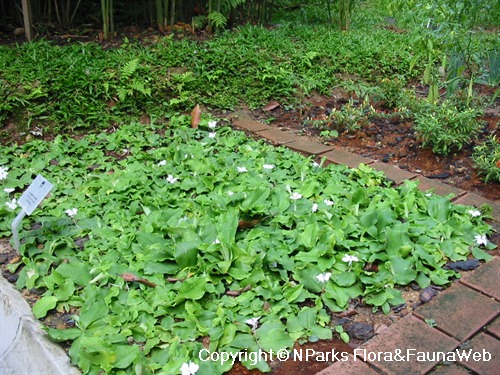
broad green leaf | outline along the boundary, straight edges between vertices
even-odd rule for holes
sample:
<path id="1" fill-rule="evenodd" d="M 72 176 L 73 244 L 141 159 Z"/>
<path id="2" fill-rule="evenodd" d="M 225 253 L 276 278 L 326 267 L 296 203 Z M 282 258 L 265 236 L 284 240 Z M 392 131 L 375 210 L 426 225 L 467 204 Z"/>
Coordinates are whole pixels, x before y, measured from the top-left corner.
<path id="1" fill-rule="evenodd" d="M 113 364 L 113 367 L 121 369 L 124 369 L 128 367 L 138 358 L 140 354 L 140 350 L 138 345 L 119 345 L 115 346 L 116 354 L 116 360 Z"/>
<path id="2" fill-rule="evenodd" d="M 90 325 L 100 319 L 106 314 L 108 310 L 108 306 L 102 301 L 97 301 L 87 300 L 85 304 L 81 308 L 79 316 L 79 324 L 83 329 L 87 329 Z"/>
<path id="3" fill-rule="evenodd" d="M 34 316 L 38 319 L 39 319 L 46 316 L 47 312 L 55 308 L 57 304 L 57 297 L 53 296 L 44 296 L 36 302 L 33 306 L 33 310 Z"/>
<path id="4" fill-rule="evenodd" d="M 192 277 L 183 281 L 178 291 L 178 300 L 182 299 L 186 299 L 197 300 L 203 297 L 206 291 L 205 286 L 206 282 L 205 278 L 201 277 Z"/>
<path id="5" fill-rule="evenodd" d="M 198 252 L 198 242 L 180 242 L 175 244 L 174 251 L 174 257 L 178 265 L 182 268 L 195 266 Z"/>
<path id="6" fill-rule="evenodd" d="M 310 330 L 310 335 L 309 340 L 310 342 L 312 337 L 316 338 L 314 339 L 323 340 L 328 340 L 332 339 L 333 335 L 331 328 L 327 327 L 322 327 L 318 325 L 314 325 Z"/>
<path id="7" fill-rule="evenodd" d="M 450 207 L 450 202 L 448 198 L 444 197 L 433 196 L 431 200 L 429 200 L 428 205 L 428 212 L 429 216 L 436 220 L 440 222 L 445 222 L 448 218 Z"/>
<path id="8" fill-rule="evenodd" d="M 313 248 L 316 244 L 318 240 L 319 236 L 319 227 L 317 221 L 314 221 L 313 223 L 306 225 L 303 231 L 300 235 L 300 239 L 303 244 L 308 248 Z"/>
<path id="9" fill-rule="evenodd" d="M 332 275 L 332 280 L 338 285 L 342 287 L 348 287 L 352 285 L 356 282 L 356 276 L 355 272 L 343 272 L 341 273 L 336 273 Z"/>
<path id="10" fill-rule="evenodd" d="M 239 220 L 237 212 L 235 209 L 230 209 L 220 214 L 217 220 L 217 232 L 218 240 L 225 245 L 228 246 L 234 243 L 235 237 L 236 232 L 238 227 L 238 220 Z"/>
<path id="11" fill-rule="evenodd" d="M 411 261 L 395 256 L 391 256 L 388 263 L 389 266 L 392 274 L 393 274 L 395 283 L 401 285 L 407 285 L 412 281 L 416 279 L 417 273 L 415 269 L 413 269 L 413 264 Z"/>
<path id="12" fill-rule="evenodd" d="M 57 342 L 63 342 L 69 340 L 74 340 L 79 337 L 82 333 L 82 331 L 78 328 L 57 329 L 49 327 L 47 331 L 47 332 L 51 339 Z"/>
<path id="13" fill-rule="evenodd" d="M 316 322 L 316 314 L 317 314 L 315 310 L 309 307 L 304 307 L 298 314 L 297 316 L 298 320 L 302 326 L 303 327 L 307 329 L 310 329 L 315 326 Z"/>
<path id="14" fill-rule="evenodd" d="M 66 279 L 64 283 L 60 284 L 58 288 L 54 290 L 54 294 L 58 300 L 59 301 L 66 301 L 72 296 L 75 291 L 75 287 L 73 281 L 70 279 Z"/>
<path id="15" fill-rule="evenodd" d="M 241 204 L 241 209 L 244 213 L 252 210 L 257 211 L 261 211 L 266 205 L 267 200 L 270 194 L 270 189 L 266 187 L 260 187 L 250 192 L 249 192 L 247 197 Z"/>
<path id="16" fill-rule="evenodd" d="M 62 263 L 54 270 L 58 273 L 65 278 L 71 279 L 74 283 L 81 286 L 85 286 L 91 281 L 92 277 L 89 271 L 88 265 L 81 263 L 69 262 L 71 263 Z"/>
<path id="17" fill-rule="evenodd" d="M 282 349 L 289 348 L 293 347 L 294 341 L 286 331 L 286 329 L 284 325 L 278 321 L 277 322 L 271 323 L 265 322 L 261 327 L 256 330 L 256 334 L 259 344 L 263 350 L 268 351 L 272 350 L 276 352 Z"/>

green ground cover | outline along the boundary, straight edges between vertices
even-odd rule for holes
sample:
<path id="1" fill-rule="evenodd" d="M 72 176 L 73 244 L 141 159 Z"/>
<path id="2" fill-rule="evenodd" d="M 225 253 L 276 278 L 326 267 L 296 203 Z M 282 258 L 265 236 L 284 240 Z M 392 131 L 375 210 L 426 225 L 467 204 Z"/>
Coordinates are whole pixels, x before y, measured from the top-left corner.
<path id="1" fill-rule="evenodd" d="M 200 360 L 198 355 L 204 344 L 213 352 L 268 351 L 291 347 L 294 342 L 325 340 L 335 335 L 328 313 L 342 311 L 354 297 L 385 312 L 402 301 L 397 287 L 408 283 L 444 285 L 459 274 L 442 268 L 445 263 L 473 256 L 487 261 L 491 229 L 483 220 L 489 217 L 489 208 L 476 209 L 450 203 L 449 198 L 421 192 L 413 181 L 394 189 L 382 174 L 362 165 L 353 170 L 342 166 L 317 167 L 312 160 L 287 150 L 267 146 L 204 116 L 199 129 L 190 129 L 188 114 L 196 103 L 210 110 L 232 109 L 244 103 L 255 109 L 273 98 L 290 108 L 302 105 L 312 91 L 328 95 L 337 85 L 353 91 L 358 98 L 378 96 L 417 121 L 432 139 L 432 126 L 444 118 L 458 118 L 475 133 L 479 127 L 470 119 L 494 97 L 479 103 L 470 87 L 481 80 L 498 85 L 493 71 L 499 35 L 489 32 L 466 33 L 455 40 L 443 38 L 459 29 L 455 21 L 444 28 L 421 28 L 429 9 L 401 24 L 402 33 L 387 28 L 386 9 L 365 1 L 353 16 L 349 33 L 327 25 L 328 15 L 309 5 L 284 16 L 278 13 L 273 27 L 242 26 L 205 40 L 175 35 L 140 41 L 128 41 L 110 48 L 91 43 L 55 44 L 44 40 L 17 46 L 0 46 L 0 121 L 26 133 L 21 146 L 13 143 L 4 127 L 0 157 L 0 236 L 10 236 L 10 224 L 19 209 L 16 200 L 39 172 L 56 185 L 50 197 L 22 225 L 21 262 L 10 265 L 11 271 L 20 271 L 17 287 L 43 291 L 33 310 L 39 319 L 56 312 L 73 314 L 74 328 L 47 330 L 54 340 L 71 342 L 70 358 L 86 373 L 176 373 L 189 361 L 198 364 L 202 374 L 226 372 L 232 365 Z M 499 174 L 486 144 L 477 157 L 491 180 Z M 457 143 L 442 129 L 439 139 L 425 140 L 438 150 L 448 150 Z M 407 86 L 419 80 L 430 89 L 428 99 L 417 99 Z M 465 70 L 451 56 L 452 46 L 467 46 Z M 433 96 L 435 87 L 458 93 L 442 106 Z M 245 360 L 243 365 L 269 371 L 267 362 Z M 454 74 L 439 79 L 440 67 Z M 152 124 L 135 122 L 146 113 Z M 422 44 L 423 37 L 433 40 L 433 45 Z"/>
<path id="2" fill-rule="evenodd" d="M 75 327 L 64 329 L 48 329 L 49 336 L 58 341 L 71 341 L 70 357 L 86 373 L 176 373 L 184 363 L 195 362 L 204 374 L 228 371 L 232 364 L 200 360 L 199 353 L 207 342 L 210 352 L 273 351 L 292 347 L 295 341 L 304 342 L 331 338 L 336 328 L 331 326 L 329 312 L 344 311 L 351 299 L 362 297 L 364 302 L 388 313 L 390 306 L 404 303 L 396 286 L 417 283 L 421 287 L 447 284 L 457 272 L 441 268 L 446 262 L 466 259 L 469 254 L 482 260 L 490 257 L 484 250 L 495 247 L 486 239 L 492 230 L 484 221 L 489 210 L 452 204 L 448 198 L 420 192 L 413 181 L 394 189 L 381 173 L 362 165 L 355 169 L 332 165 L 325 168 L 294 152 L 248 139 L 244 134 L 204 117 L 199 129 L 189 127 L 189 117 L 172 118 L 169 126 L 133 123 L 108 134 L 89 135 L 78 140 L 59 136 L 53 142 L 33 141 L 20 146 L 1 147 L 0 234 L 10 236 L 10 223 L 16 212 L 16 198 L 39 172 L 56 186 L 51 195 L 35 213 L 23 222 L 20 262 L 9 266 L 11 271 L 20 270 L 17 288 L 37 288 L 44 293 L 32 309 L 39 319 L 55 311 L 74 314 Z M 268 363 L 251 359 L 242 362 L 248 367 L 268 371 Z"/>

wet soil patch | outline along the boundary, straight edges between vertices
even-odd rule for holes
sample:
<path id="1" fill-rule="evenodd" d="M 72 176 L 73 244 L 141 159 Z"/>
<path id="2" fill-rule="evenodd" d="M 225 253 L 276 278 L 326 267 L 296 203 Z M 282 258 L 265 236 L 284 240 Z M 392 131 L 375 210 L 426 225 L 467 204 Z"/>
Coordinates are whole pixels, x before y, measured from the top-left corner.
<path id="1" fill-rule="evenodd" d="M 500 99 L 496 100 L 495 104 L 486 110 L 482 119 L 484 126 L 477 140 L 445 156 L 437 155 L 432 152 L 431 148 L 423 147 L 415 132 L 413 123 L 385 107 L 383 103 L 373 103 L 376 114 L 368 116 L 368 121 L 357 131 L 340 131 L 338 136 L 319 136 L 323 131 L 329 129 L 329 116 L 332 110 L 339 110 L 351 99 L 347 93 L 339 91 L 331 96 L 313 95 L 302 108 L 286 109 L 277 102 L 272 102 L 260 110 L 246 111 L 249 116 L 272 126 L 295 134 L 305 136 L 320 143 L 333 146 L 374 160 L 390 164 L 428 178 L 437 180 L 491 200 L 500 201 L 500 182 L 491 182 L 485 183 L 478 174 L 471 156 L 476 145 L 490 135 L 495 135 L 500 138 L 499 116 L 500 112 Z"/>

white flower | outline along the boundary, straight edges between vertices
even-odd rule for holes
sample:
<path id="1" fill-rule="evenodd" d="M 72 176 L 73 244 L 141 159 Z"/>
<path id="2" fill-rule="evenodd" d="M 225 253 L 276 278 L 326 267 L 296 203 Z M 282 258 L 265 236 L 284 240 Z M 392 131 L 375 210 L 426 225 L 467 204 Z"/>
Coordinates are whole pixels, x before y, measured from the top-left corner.
<path id="1" fill-rule="evenodd" d="M 41 136 L 43 135 L 42 131 L 38 129 L 39 130 L 31 130 L 30 133 L 35 136 Z"/>
<path id="2" fill-rule="evenodd" d="M 9 168 L 4 167 L 0 167 L 0 180 L 3 180 L 7 178 L 8 172 L 7 173 L 8 169 Z"/>
<path id="3" fill-rule="evenodd" d="M 302 197 L 302 195 L 301 194 L 297 192 L 294 192 L 290 195 L 290 199 L 295 200 L 301 199 Z"/>
<path id="4" fill-rule="evenodd" d="M 432 195 L 432 193 L 426 193 L 425 196 L 427 197 L 431 197 Z"/>
<path id="5" fill-rule="evenodd" d="M 217 121 L 210 121 L 208 122 L 208 126 L 210 129 L 214 129 L 216 127 L 217 123 Z"/>
<path id="6" fill-rule="evenodd" d="M 247 171 L 246 167 L 237 167 L 238 172 L 244 173 L 242 172 L 247 172 Z"/>
<path id="7" fill-rule="evenodd" d="M 229 191 L 227 193 L 228 196 L 232 196 L 234 193 L 235 192 Z"/>
<path id="8" fill-rule="evenodd" d="M 216 238 L 212 243 L 213 244 L 220 244 L 220 240 Z"/>
<path id="9" fill-rule="evenodd" d="M 487 241 L 486 235 L 476 235 L 475 238 L 476 243 L 478 246 L 482 244 L 486 246 L 488 243 L 488 239 Z"/>
<path id="10" fill-rule="evenodd" d="M 3 192 L 10 193 L 14 191 L 16 190 L 13 188 L 4 188 L 3 190 L 5 191 Z"/>
<path id="11" fill-rule="evenodd" d="M 312 211 L 313 213 L 317 211 L 318 207 L 318 204 L 317 203 L 313 203 L 312 207 Z"/>
<path id="12" fill-rule="evenodd" d="M 157 166 L 163 166 L 167 164 L 166 160 L 161 160 L 163 161 L 158 162 Z"/>
<path id="13" fill-rule="evenodd" d="M 274 167 L 274 165 L 270 164 L 265 164 L 264 163 L 263 168 L 266 169 L 272 170 Z"/>
<path id="14" fill-rule="evenodd" d="M 173 183 L 177 182 L 178 178 L 171 176 L 173 175 L 168 175 L 166 179 L 166 181 L 172 184 L 175 184 Z"/>
<path id="15" fill-rule="evenodd" d="M 253 317 L 255 318 L 248 319 L 244 322 L 247 324 L 251 326 L 253 331 L 255 331 L 256 330 L 258 326 L 258 322 L 261 317 Z"/>
<path id="16" fill-rule="evenodd" d="M 314 162 L 312 163 L 313 167 L 319 167 L 320 165 L 316 162 Z"/>
<path id="17" fill-rule="evenodd" d="M 349 266 L 351 266 L 352 262 L 356 262 L 360 260 L 355 256 L 346 254 L 342 259 L 342 261 L 347 262 L 348 262 Z"/>
<path id="18" fill-rule="evenodd" d="M 316 277 L 320 282 L 325 283 L 329 280 L 332 274 L 330 272 L 326 272 L 318 275 Z"/>
<path id="19" fill-rule="evenodd" d="M 481 215 L 481 212 L 478 210 L 469 210 L 468 213 L 473 217 L 477 217 Z"/>
<path id="20" fill-rule="evenodd" d="M 181 371 L 181 375 L 195 375 L 197 372 L 199 368 L 199 366 L 198 365 L 190 361 L 189 363 L 183 363 L 180 369 Z"/>
<path id="21" fill-rule="evenodd" d="M 215 138 L 216 136 L 216 132 L 210 132 L 208 136 L 210 137 L 208 138 Z"/>
<path id="22" fill-rule="evenodd" d="M 326 199 L 325 198 L 324 202 L 327 206 L 331 206 L 335 203 L 333 201 Z"/>
<path id="23" fill-rule="evenodd" d="M 5 203 L 9 209 L 13 210 L 17 208 L 17 201 L 16 199 L 12 199 L 12 201 L 8 202 Z"/>
<path id="24" fill-rule="evenodd" d="M 77 208 L 73 208 L 71 209 L 67 209 L 65 212 L 69 217 L 74 218 L 72 217 L 76 216 L 77 212 L 78 212 Z"/>

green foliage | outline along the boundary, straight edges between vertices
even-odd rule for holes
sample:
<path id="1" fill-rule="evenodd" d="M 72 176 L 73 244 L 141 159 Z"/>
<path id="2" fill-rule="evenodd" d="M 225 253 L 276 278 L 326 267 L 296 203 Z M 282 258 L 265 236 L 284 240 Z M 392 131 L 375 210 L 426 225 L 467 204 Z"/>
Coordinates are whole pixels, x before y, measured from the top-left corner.
<path id="1" fill-rule="evenodd" d="M 479 175 L 483 176 L 485 182 L 492 181 L 500 182 L 500 144 L 495 136 L 489 136 L 485 141 L 475 147 L 472 157 L 474 161 L 475 165 L 478 170 Z"/>
<path id="2" fill-rule="evenodd" d="M 478 110 L 472 108 L 460 110 L 448 100 L 440 104 L 427 104 L 421 105 L 418 111 L 414 114 L 415 128 L 417 134 L 423 143 L 423 146 L 431 146 L 433 151 L 438 154 L 446 155 L 454 149 L 459 150 L 465 145 L 476 139 L 483 124 L 477 118 L 479 114 Z"/>
<path id="3" fill-rule="evenodd" d="M 213 11 L 208 14 L 208 19 L 209 23 L 215 27 L 215 29 L 224 29 L 227 23 L 227 17 L 223 14 L 221 12 Z"/>
<path id="4" fill-rule="evenodd" d="M 230 370 L 232 364 L 199 360 L 203 340 L 209 342 L 209 351 L 227 352 L 290 349 L 297 340 L 301 342 L 330 339 L 335 331 L 346 342 L 348 337 L 339 326 L 331 327 L 329 312 L 345 311 L 351 299 L 363 298 L 364 302 L 386 312 L 403 301 L 396 286 L 416 282 L 421 287 L 446 284 L 460 274 L 442 267 L 449 261 L 466 260 L 471 250 L 476 258 L 488 259 L 477 239 L 493 232 L 481 216 L 471 216 L 469 207 L 452 204 L 448 198 L 421 192 L 414 180 L 393 188 L 383 174 L 363 165 L 353 169 L 334 164 L 322 169 L 299 154 L 250 139 L 226 126 L 209 127 L 208 118 L 203 118 L 198 129 L 190 129 L 188 116 L 175 116 L 169 124 L 145 125 L 134 123 L 122 126 L 115 131 L 73 139 L 59 136 L 51 142 L 33 141 L 20 146 L 1 146 L 0 235 L 10 235 L 10 223 L 16 214 L 6 203 L 12 204 L 39 172 L 56 185 L 48 199 L 23 222 L 20 264 L 10 265 L 20 269 L 17 287 L 44 291 L 34 310 L 40 318 L 55 308 L 59 311 L 77 311 L 73 329 L 48 329 L 49 335 L 57 341 L 71 340 L 70 357 L 85 373 L 116 372 L 134 373 L 146 368 L 153 372 L 178 373 L 183 362 L 198 362 L 201 373 L 220 374 Z M 269 372 L 269 365 L 260 359 L 257 363 L 246 362 L 242 365 Z M 239 228 L 239 220 L 258 220 L 257 226 Z M 65 210 L 77 208 L 76 216 L 69 217 Z M 486 249 L 495 247 L 487 242 Z"/>
<path id="5" fill-rule="evenodd" d="M 371 105 L 366 101 L 361 104 L 356 104 L 352 99 L 339 110 L 333 109 L 328 117 L 331 122 L 330 127 L 341 132 L 347 131 L 348 132 L 354 132 L 369 124 L 369 116 L 375 113 L 375 111 Z"/>

